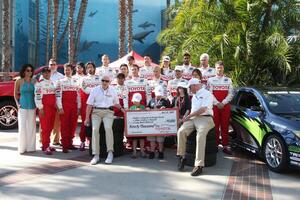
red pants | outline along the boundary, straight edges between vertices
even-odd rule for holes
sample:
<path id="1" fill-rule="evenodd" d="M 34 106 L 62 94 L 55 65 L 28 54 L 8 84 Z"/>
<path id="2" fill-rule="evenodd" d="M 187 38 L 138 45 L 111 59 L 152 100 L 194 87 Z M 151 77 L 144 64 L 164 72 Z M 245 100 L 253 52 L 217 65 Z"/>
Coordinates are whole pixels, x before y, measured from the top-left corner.
<path id="1" fill-rule="evenodd" d="M 77 101 L 77 92 L 73 91 L 64 91 L 62 94 L 62 103 L 64 114 L 60 114 L 61 128 L 61 140 L 63 149 L 67 149 L 71 147 L 73 144 L 73 138 L 75 137 L 75 133 L 77 125 L 78 114 Z"/>
<path id="2" fill-rule="evenodd" d="M 42 150 L 46 150 L 49 146 L 50 142 L 50 138 L 51 132 L 54 126 L 54 123 L 57 110 L 56 105 L 56 101 L 55 94 L 50 94 L 46 95 L 43 95 L 43 99 L 42 100 L 44 115 L 39 114 L 40 123 L 41 131 Z"/>
<path id="3" fill-rule="evenodd" d="M 216 144 L 219 145 L 219 141 L 220 129 L 221 131 L 222 141 L 222 145 L 225 146 L 229 145 L 228 144 L 228 132 L 230 116 L 230 104 L 226 104 L 223 108 L 224 109 L 220 109 L 216 106 L 213 107 L 213 117 L 215 125 L 216 137 Z"/>
<path id="4" fill-rule="evenodd" d="M 86 135 L 84 123 L 86 116 L 86 109 L 87 105 L 86 103 L 89 95 L 85 93 L 81 90 L 80 90 L 81 106 L 81 111 L 80 109 L 81 115 L 81 119 L 82 121 L 80 129 L 80 133 L 79 134 L 81 142 L 85 142 L 86 138 Z"/>

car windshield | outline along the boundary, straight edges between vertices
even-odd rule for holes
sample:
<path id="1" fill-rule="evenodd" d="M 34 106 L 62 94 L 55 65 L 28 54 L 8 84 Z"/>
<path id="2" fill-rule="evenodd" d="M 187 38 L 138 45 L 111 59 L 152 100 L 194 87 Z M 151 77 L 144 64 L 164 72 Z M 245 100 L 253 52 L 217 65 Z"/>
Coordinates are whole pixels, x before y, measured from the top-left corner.
<path id="1" fill-rule="evenodd" d="M 266 97 L 269 109 L 275 114 L 300 114 L 300 92 L 298 91 L 292 91 L 286 92 L 278 91 L 280 92 L 272 91 L 268 91 L 270 92 L 265 92 L 265 97 Z"/>

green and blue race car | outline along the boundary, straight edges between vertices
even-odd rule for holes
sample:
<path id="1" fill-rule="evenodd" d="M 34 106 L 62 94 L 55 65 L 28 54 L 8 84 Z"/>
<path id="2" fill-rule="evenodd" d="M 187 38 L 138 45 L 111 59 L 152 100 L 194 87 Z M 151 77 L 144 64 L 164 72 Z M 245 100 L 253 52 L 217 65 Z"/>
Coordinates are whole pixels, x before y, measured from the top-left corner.
<path id="1" fill-rule="evenodd" d="M 267 165 L 272 171 L 281 172 L 290 164 L 295 166 L 300 167 L 300 89 L 277 88 L 267 89 L 259 89 L 247 87 L 239 88 L 231 104 L 231 124 L 233 131 L 231 134 L 231 142 L 233 146 L 238 146 L 259 155 L 263 157 Z"/>

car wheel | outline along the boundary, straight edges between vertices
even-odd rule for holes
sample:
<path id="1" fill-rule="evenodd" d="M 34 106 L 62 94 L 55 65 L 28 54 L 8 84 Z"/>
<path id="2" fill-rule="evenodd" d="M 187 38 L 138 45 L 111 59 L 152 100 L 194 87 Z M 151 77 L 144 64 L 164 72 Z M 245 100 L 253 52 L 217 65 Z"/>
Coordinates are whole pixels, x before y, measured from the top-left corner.
<path id="1" fill-rule="evenodd" d="M 0 103 L 0 129 L 13 129 L 17 127 L 18 123 L 18 114 L 17 116 L 18 111 L 15 103 L 11 101 L 4 101 Z"/>
<path id="2" fill-rule="evenodd" d="M 278 172 L 282 172 L 285 168 L 287 163 L 288 157 L 286 147 L 282 139 L 278 136 L 274 134 L 269 136 L 268 137 L 264 144 L 264 149 L 263 149 L 265 161 L 268 167 L 273 171 Z"/>

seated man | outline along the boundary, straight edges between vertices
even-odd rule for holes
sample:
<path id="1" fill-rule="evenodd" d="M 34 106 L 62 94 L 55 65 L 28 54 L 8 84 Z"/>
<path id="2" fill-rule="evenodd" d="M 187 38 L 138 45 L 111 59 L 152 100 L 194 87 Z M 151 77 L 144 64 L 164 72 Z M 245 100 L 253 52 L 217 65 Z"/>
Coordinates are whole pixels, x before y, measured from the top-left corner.
<path id="1" fill-rule="evenodd" d="M 177 155 L 179 156 L 178 169 L 179 171 L 183 171 L 185 163 L 185 159 L 186 145 L 187 138 L 195 129 L 197 130 L 196 147 L 196 156 L 195 161 L 194 168 L 191 174 L 192 176 L 196 176 L 200 175 L 205 164 L 204 164 L 206 137 L 210 129 L 214 128 L 213 115 L 213 97 L 211 93 L 202 87 L 199 79 L 192 78 L 189 82 L 189 86 L 192 93 L 193 93 L 191 111 L 189 115 L 183 118 L 183 125 L 179 128 L 177 136 L 178 143 L 177 150 Z"/>

